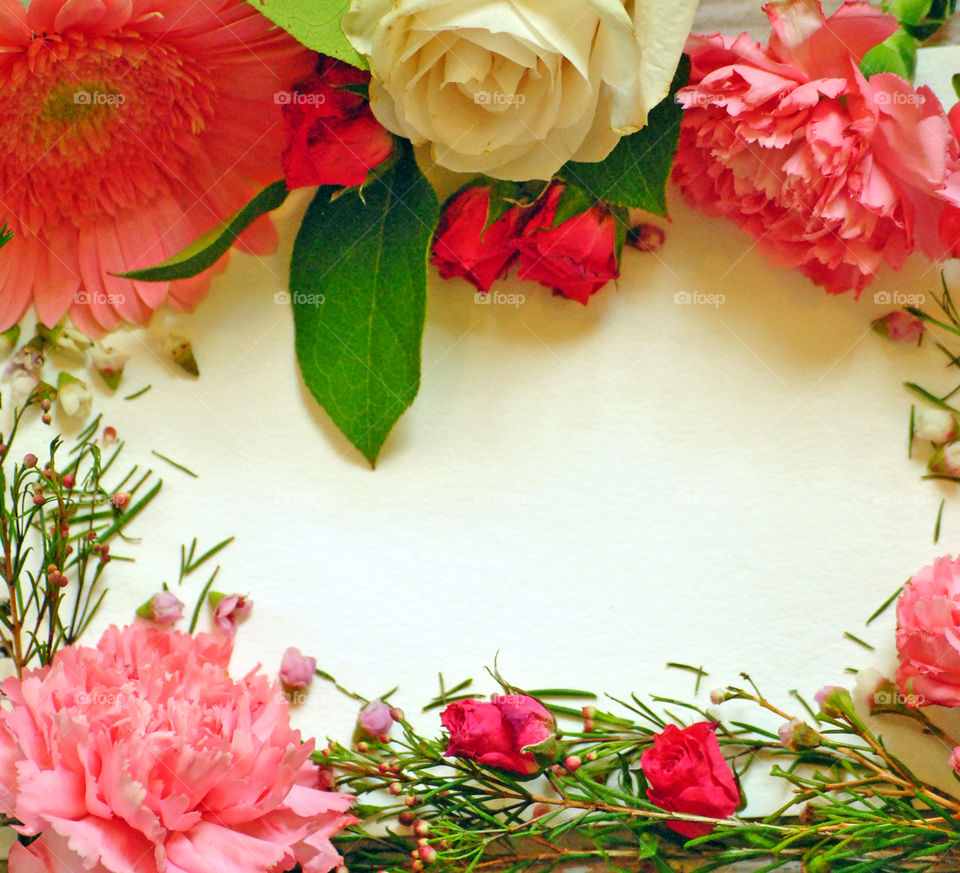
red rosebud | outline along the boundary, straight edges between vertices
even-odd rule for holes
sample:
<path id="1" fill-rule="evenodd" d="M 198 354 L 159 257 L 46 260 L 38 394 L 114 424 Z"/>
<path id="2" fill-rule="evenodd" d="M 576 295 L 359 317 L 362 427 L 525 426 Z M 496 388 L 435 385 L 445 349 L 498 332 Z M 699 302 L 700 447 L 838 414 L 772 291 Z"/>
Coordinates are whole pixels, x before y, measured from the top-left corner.
<path id="1" fill-rule="evenodd" d="M 616 249 L 616 233 L 615 218 L 602 203 L 554 227 L 554 222 L 564 188 L 562 184 L 555 184 L 545 194 L 536 213 L 526 226 L 516 244 L 519 260 L 519 277 L 533 280 L 585 305 L 593 294 L 610 281 L 619 277 Z"/>
<path id="2" fill-rule="evenodd" d="M 483 765 L 532 776 L 540 771 L 541 767 L 530 748 L 548 744 L 556 736 L 556 723 L 550 712 L 536 699 L 521 695 L 497 696 L 490 702 L 468 700 L 451 703 L 441 714 L 441 722 L 450 734 L 446 755 L 476 760 Z"/>
<path id="3" fill-rule="evenodd" d="M 726 818 L 734 812 L 740 803 L 740 793 L 734 776 L 723 756 L 715 733 L 716 723 L 700 722 L 681 730 L 673 725 L 667 725 L 663 732 L 654 737 L 654 744 L 641 755 L 641 767 L 648 784 L 647 796 L 650 801 L 665 811 L 715 818 Z M 713 830 L 708 823 L 668 822 L 670 828 L 688 838 L 703 836 Z"/>
<path id="4" fill-rule="evenodd" d="M 321 56 L 316 72 L 287 95 L 282 109 L 287 141 L 282 157 L 288 188 L 321 185 L 357 186 L 363 183 L 369 171 L 383 162 L 393 151 L 393 137 L 373 116 L 367 99 L 341 86 L 368 83 L 370 74 L 330 57 Z"/>
<path id="5" fill-rule="evenodd" d="M 503 277 L 516 257 L 514 242 L 523 220 L 523 209 L 515 206 L 484 231 L 490 208 L 491 188 L 482 186 L 473 186 L 460 192 L 446 206 L 434 239 L 432 263 L 437 266 L 443 278 L 463 277 L 483 293 L 488 293 L 494 281 Z"/>

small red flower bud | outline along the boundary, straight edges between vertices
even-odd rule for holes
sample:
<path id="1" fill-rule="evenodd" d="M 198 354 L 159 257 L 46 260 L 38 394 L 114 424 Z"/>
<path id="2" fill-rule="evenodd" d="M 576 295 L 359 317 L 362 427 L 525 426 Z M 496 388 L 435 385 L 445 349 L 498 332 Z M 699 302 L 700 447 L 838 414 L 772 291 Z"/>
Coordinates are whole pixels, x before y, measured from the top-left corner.
<path id="1" fill-rule="evenodd" d="M 27 468 L 32 468 L 36 466 L 38 459 L 36 455 L 31 453 L 29 453 L 24 456 L 23 462 L 23 466 Z"/>
<path id="2" fill-rule="evenodd" d="M 41 420 L 43 424 L 48 425 L 52 424 L 52 416 L 47 411 L 41 415 Z"/>
<path id="3" fill-rule="evenodd" d="M 360 741 L 357 745 L 357 751 L 363 754 L 367 753 L 369 750 L 369 745 L 365 742 Z"/>
<path id="4" fill-rule="evenodd" d="M 398 815 L 398 820 L 401 825 L 408 827 L 414 824 L 415 820 L 414 814 L 408 810 L 403 810 Z"/>
<path id="5" fill-rule="evenodd" d="M 392 795 L 397 796 L 401 794 L 403 789 L 400 783 L 396 782 L 392 782 L 389 786 L 389 791 Z"/>
<path id="6" fill-rule="evenodd" d="M 407 807 L 413 807 L 419 804 L 419 799 L 414 795 L 408 795 L 405 799 L 405 803 Z"/>
<path id="7" fill-rule="evenodd" d="M 424 845 L 419 848 L 418 853 L 421 861 L 427 865 L 434 863 L 437 859 L 437 852 L 432 846 Z"/>
<path id="8" fill-rule="evenodd" d="M 67 474 L 62 477 L 62 483 L 65 488 L 70 489 L 74 488 L 75 482 L 75 476 L 72 474 Z"/>
<path id="9" fill-rule="evenodd" d="M 590 751 L 585 754 L 586 760 L 592 762 L 597 760 L 598 756 L 596 752 Z"/>
<path id="10" fill-rule="evenodd" d="M 419 837 L 426 837 L 430 832 L 430 823 L 424 820 L 417 820 L 413 826 L 414 834 Z"/>
<path id="11" fill-rule="evenodd" d="M 397 707 L 392 707 L 389 711 L 391 717 L 394 721 L 399 723 L 405 720 L 405 716 L 404 712 L 401 708 Z"/>
<path id="12" fill-rule="evenodd" d="M 124 510 L 129 504 L 131 500 L 131 496 L 129 492 L 117 492 L 110 497 L 111 501 L 118 510 Z"/>
<path id="13" fill-rule="evenodd" d="M 52 406 L 51 402 L 48 398 L 44 398 L 41 402 L 40 407 L 45 412 L 49 412 Z"/>
<path id="14" fill-rule="evenodd" d="M 111 426 L 108 426 L 104 428 L 102 440 L 105 444 L 111 444 L 117 440 L 117 430 Z"/>
<path id="15" fill-rule="evenodd" d="M 576 772 L 582 765 L 582 761 L 580 757 L 575 755 L 570 755 L 565 758 L 564 765 L 569 772 Z"/>

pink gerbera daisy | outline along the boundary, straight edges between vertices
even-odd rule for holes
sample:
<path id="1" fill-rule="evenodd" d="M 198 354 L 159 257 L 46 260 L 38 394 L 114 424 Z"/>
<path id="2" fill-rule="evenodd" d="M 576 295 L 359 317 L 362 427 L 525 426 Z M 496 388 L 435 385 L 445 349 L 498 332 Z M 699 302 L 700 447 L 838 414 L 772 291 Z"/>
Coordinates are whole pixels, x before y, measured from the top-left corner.
<path id="1" fill-rule="evenodd" d="M 280 159 L 285 135 L 277 96 L 310 73 L 317 58 L 241 0 L 33 0 L 26 9 L 18 0 L 0 0 L 0 219 L 6 218 L 15 236 L 0 255 L 0 329 L 17 322 L 33 301 L 40 321 L 53 325 L 69 311 L 74 322 L 89 333 L 101 333 L 123 322 L 142 323 L 164 302 L 181 309 L 191 309 L 209 287 L 209 273 L 188 280 L 152 284 L 118 279 L 109 275 L 162 262 L 240 208 L 264 185 L 283 177 Z M 240 238 L 238 247 L 263 254 L 277 243 L 270 220 L 262 218 Z"/>

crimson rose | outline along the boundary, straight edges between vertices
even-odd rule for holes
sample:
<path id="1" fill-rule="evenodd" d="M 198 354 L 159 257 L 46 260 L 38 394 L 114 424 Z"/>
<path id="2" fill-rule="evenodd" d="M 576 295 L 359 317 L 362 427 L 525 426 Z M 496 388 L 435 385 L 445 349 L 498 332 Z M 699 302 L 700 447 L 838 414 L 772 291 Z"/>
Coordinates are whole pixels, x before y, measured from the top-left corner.
<path id="1" fill-rule="evenodd" d="M 655 736 L 653 745 L 641 755 L 641 767 L 648 784 L 647 796 L 650 801 L 666 811 L 716 818 L 726 818 L 734 812 L 740 803 L 740 793 L 734 776 L 722 755 L 715 733 L 716 723 L 700 722 L 681 730 L 673 725 L 667 725 L 663 732 Z M 708 823 L 668 822 L 669 827 L 688 838 L 703 836 L 713 829 Z"/>
<path id="2" fill-rule="evenodd" d="M 443 279 L 462 276 L 484 294 L 488 293 L 494 281 L 503 277 L 516 257 L 514 240 L 523 220 L 523 210 L 515 206 L 484 231 L 490 210 L 491 188 L 484 186 L 472 186 L 458 193 L 446 206 L 434 239 L 432 263 L 437 266 Z"/>
<path id="3" fill-rule="evenodd" d="M 363 183 L 369 171 L 384 161 L 393 151 L 393 138 L 373 116 L 367 99 L 343 86 L 366 84 L 370 79 L 370 74 L 332 58 L 321 56 L 317 69 L 313 75 L 287 95 L 282 110 L 287 138 L 287 146 L 282 154 L 283 166 L 288 188 L 322 185 L 356 186 Z"/>
<path id="4" fill-rule="evenodd" d="M 620 276 L 616 251 L 616 228 L 614 216 L 604 204 L 600 204 L 553 227 L 564 188 L 563 184 L 554 184 L 543 197 L 536 213 L 525 227 L 516 243 L 519 260 L 518 274 L 521 278 L 537 281 L 572 299 L 586 305 L 593 294 L 610 281 Z"/>
<path id="5" fill-rule="evenodd" d="M 475 760 L 484 765 L 527 775 L 539 773 L 541 767 L 531 749 L 551 740 L 556 735 L 556 725 L 553 716 L 540 702 L 530 697 L 519 695 L 493 697 L 492 702 L 468 700 L 451 703 L 441 714 L 441 722 L 450 734 L 446 755 Z"/>

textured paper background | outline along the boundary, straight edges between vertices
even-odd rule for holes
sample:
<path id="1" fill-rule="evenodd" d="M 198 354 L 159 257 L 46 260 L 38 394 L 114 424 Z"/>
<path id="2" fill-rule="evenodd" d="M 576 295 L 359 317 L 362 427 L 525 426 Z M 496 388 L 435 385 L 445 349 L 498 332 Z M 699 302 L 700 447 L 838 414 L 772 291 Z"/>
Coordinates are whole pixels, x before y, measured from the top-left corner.
<path id="1" fill-rule="evenodd" d="M 272 673 L 286 645 L 298 645 L 345 684 L 371 697 L 401 684 L 397 700 L 409 708 L 435 692 L 438 668 L 454 681 L 474 675 L 479 691 L 492 689 L 481 673 L 499 651 L 501 671 L 526 687 L 563 682 L 623 695 L 632 690 L 690 694 L 692 677 L 663 667 L 670 660 L 704 665 L 711 673 L 705 691 L 749 670 L 765 687 L 813 691 L 826 682 L 844 681 L 844 667 L 878 661 L 841 637 L 849 628 L 889 647 L 890 617 L 867 633 L 862 622 L 908 575 L 940 553 L 958 550 L 960 508 L 948 502 L 939 547 L 931 537 L 940 498 L 954 491 L 919 479 L 923 468 L 905 457 L 909 398 L 902 381 L 948 379 L 936 350 L 895 347 L 869 331 L 870 320 L 891 307 L 873 304 L 873 293 L 924 293 L 937 288 L 938 271 L 917 260 L 900 275 L 885 273 L 861 300 L 829 297 L 797 274 L 769 268 L 735 227 L 690 213 L 673 191 L 666 246 L 657 256 L 628 253 L 622 280 L 584 308 L 529 285 L 507 285 L 499 290 L 527 295 L 523 305 L 477 304 L 467 285 L 437 281 L 431 286 L 421 394 L 372 473 L 308 398 L 295 369 L 290 308 L 273 300 L 283 289 L 292 235 L 307 198 L 297 197 L 280 219 L 285 248 L 270 260 L 238 256 L 195 315 L 168 319 L 193 340 L 204 376 L 195 383 L 174 372 L 153 353 L 164 318 L 148 333 L 119 337 L 134 353 L 122 394 L 152 382 L 151 392 L 137 400 L 104 399 L 105 419 L 129 442 L 128 458 L 159 469 L 166 483 L 157 503 L 131 530 L 144 541 L 129 549 L 139 563 L 113 572 L 117 585 L 93 631 L 132 618 L 133 608 L 177 572 L 178 545 L 198 534 L 204 546 L 233 533 L 238 540 L 224 555 L 218 588 L 251 594 L 257 606 L 238 639 L 236 671 L 260 662 Z M 355 705 L 320 683 L 296 717 L 308 733 L 348 737 Z M 926 55 L 924 76 L 945 85 L 958 59 L 942 48 Z M 201 472 L 195 481 L 148 454 L 154 448 Z M 674 302 L 678 293 L 725 296 L 723 305 Z M 181 595 L 190 602 L 204 580 L 199 579 Z"/>

